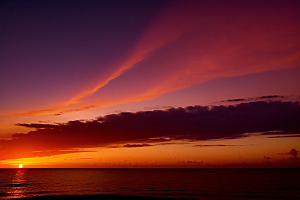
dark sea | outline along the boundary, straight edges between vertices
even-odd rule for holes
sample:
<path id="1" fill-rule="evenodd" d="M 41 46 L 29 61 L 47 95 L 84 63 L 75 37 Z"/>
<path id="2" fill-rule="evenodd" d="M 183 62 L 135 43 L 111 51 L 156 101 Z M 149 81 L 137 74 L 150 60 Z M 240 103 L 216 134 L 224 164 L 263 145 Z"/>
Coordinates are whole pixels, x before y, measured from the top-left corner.
<path id="1" fill-rule="evenodd" d="M 63 195 L 101 195 L 108 196 L 114 194 L 129 196 L 171 198 L 206 199 L 266 199 L 300 199 L 300 169 L 0 169 L 0 199 L 5 199 L 44 196 Z"/>

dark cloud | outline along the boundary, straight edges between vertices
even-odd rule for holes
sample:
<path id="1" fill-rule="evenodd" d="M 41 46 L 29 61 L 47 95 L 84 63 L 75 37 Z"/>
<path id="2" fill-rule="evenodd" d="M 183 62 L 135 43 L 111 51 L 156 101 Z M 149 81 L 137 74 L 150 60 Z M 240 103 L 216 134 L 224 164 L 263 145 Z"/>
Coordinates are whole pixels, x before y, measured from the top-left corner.
<path id="1" fill-rule="evenodd" d="M 299 151 L 295 150 L 296 149 L 291 149 L 291 151 L 286 153 L 278 153 L 276 154 L 283 155 L 289 155 L 293 156 L 288 159 L 290 160 L 299 162 L 300 160 L 300 159 L 297 155 Z"/>
<path id="2" fill-rule="evenodd" d="M 246 98 L 242 98 L 230 99 L 220 101 L 222 102 L 226 102 L 233 103 L 237 102 L 242 103 L 240 102 L 261 101 L 273 100 L 277 100 L 277 101 L 286 99 L 287 101 L 290 97 L 290 96 L 274 95 L 265 95 L 267 96 L 262 96 L 253 98 L 249 98 L 245 99 Z"/>
<path id="3" fill-rule="evenodd" d="M 260 134 L 263 135 L 279 135 L 279 136 L 283 134 L 286 134 L 286 135 L 289 134 L 288 131 L 284 131 L 284 132 L 280 130 L 275 130 L 277 131 L 267 131 Z M 291 131 L 290 134 L 298 134 L 298 131 Z"/>
<path id="4" fill-rule="evenodd" d="M 136 142 L 149 143 L 162 143 L 162 141 L 165 145 L 165 143 L 173 140 L 172 138 L 164 137 L 158 137 L 156 138 L 152 138 L 140 139 L 136 140 Z"/>
<path id="5" fill-rule="evenodd" d="M 265 96 L 257 97 L 257 99 L 267 99 L 280 98 L 284 98 L 284 96 L 278 95 L 269 95 Z"/>
<path id="6" fill-rule="evenodd" d="M 204 161 L 197 162 L 199 161 L 188 161 L 185 163 L 192 164 L 202 164 L 203 162 Z"/>
<path id="7" fill-rule="evenodd" d="M 293 157 L 297 157 L 298 151 L 294 149 L 291 149 L 291 151 L 286 153 L 277 153 L 280 155 L 292 155 Z"/>
<path id="8" fill-rule="evenodd" d="M 247 99 L 242 98 L 240 99 L 231 99 L 220 101 L 223 102 L 236 102 L 247 101 Z"/>
<path id="9" fill-rule="evenodd" d="M 154 145 L 148 144 L 126 144 L 122 147 L 132 148 L 137 147 L 147 147 L 152 146 Z"/>
<path id="10" fill-rule="evenodd" d="M 172 108 L 165 110 L 157 110 L 132 113 L 125 112 L 118 114 L 107 115 L 90 121 L 72 121 L 62 124 L 17 124 L 20 126 L 37 129 L 26 134 L 20 133 L 13 134 L 13 140 L 1 140 L 1 159 L 23 157 L 37 151 L 43 152 L 48 151 L 67 150 L 71 150 L 75 148 L 82 148 L 115 145 L 127 143 L 146 144 L 152 143 L 167 142 L 178 140 L 194 141 L 199 140 L 222 139 L 246 137 L 246 133 L 280 131 L 281 135 L 295 133 L 299 133 L 300 127 L 299 121 L 300 115 L 300 109 L 299 102 L 262 102 L 241 103 L 237 105 L 208 107 L 198 106 L 191 106 L 184 108 Z M 38 155 L 42 156 L 42 152 Z"/>
<path id="11" fill-rule="evenodd" d="M 246 146 L 244 145 L 229 145 L 218 144 L 214 145 L 194 145 L 194 147 L 224 147 L 227 146 L 225 147 L 230 146 Z"/>
<path id="12" fill-rule="evenodd" d="M 34 123 L 30 124 L 20 123 L 15 125 L 26 127 L 29 128 L 44 129 L 55 129 L 59 128 L 57 125 L 53 124 L 47 124 L 39 123 L 41 124 Z"/>
<path id="13" fill-rule="evenodd" d="M 285 138 L 296 137 L 300 137 L 300 135 L 282 135 L 278 136 L 271 136 L 267 138 Z"/>
<path id="14" fill-rule="evenodd" d="M 296 130 L 284 131 L 279 131 L 281 130 L 273 131 L 267 131 L 263 133 L 260 134 L 263 135 L 268 135 L 266 136 L 271 135 L 267 138 L 283 138 L 296 137 L 300 137 L 300 135 L 299 130 L 294 129 Z"/>

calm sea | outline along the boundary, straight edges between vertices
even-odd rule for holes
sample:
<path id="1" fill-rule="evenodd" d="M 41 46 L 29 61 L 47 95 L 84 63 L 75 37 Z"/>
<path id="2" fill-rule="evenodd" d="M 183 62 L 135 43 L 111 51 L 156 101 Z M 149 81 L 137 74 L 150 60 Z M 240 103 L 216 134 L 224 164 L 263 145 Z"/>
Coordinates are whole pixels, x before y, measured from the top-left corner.
<path id="1" fill-rule="evenodd" d="M 217 199 L 300 199 L 300 169 L 199 169 L 0 169 L 0 199 L 4 199 L 50 195 L 80 195 L 103 194 L 115 194 L 131 196 L 143 196 L 173 198 Z"/>

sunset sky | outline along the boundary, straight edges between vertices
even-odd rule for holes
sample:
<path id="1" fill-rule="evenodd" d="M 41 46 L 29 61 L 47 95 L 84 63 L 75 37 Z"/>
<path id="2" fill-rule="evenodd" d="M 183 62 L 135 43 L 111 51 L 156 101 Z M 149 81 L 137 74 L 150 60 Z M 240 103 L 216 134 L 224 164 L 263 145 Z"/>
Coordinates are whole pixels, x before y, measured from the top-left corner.
<path id="1" fill-rule="evenodd" d="M 300 67 L 300 1 L 203 1 L 189 0 L 185 1 L 161 0 L 137 1 L 131 0 L 121 1 L 18 1 L 0 0 L 0 168 L 25 167 L 183 167 L 187 168 L 234 167 L 300 167 Z"/>

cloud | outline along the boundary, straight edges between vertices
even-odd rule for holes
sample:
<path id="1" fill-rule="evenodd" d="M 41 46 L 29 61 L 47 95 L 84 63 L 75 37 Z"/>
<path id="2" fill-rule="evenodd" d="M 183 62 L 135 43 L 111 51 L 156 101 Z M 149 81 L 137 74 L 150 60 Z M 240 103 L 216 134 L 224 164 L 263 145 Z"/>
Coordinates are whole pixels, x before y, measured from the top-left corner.
<path id="1" fill-rule="evenodd" d="M 136 64 L 148 57 L 151 52 L 160 48 L 171 42 L 175 41 L 183 35 L 196 27 L 199 21 L 197 18 L 199 16 L 197 8 L 194 6 L 201 6 L 197 3 L 191 3 L 172 2 L 159 14 L 155 18 L 141 37 L 139 41 L 133 49 L 128 59 L 119 66 L 113 66 L 115 70 L 107 79 L 103 80 L 97 84 L 94 87 L 80 93 L 67 102 L 67 106 L 69 104 L 77 103 L 81 99 L 87 96 L 89 96 L 96 92 L 101 88 L 108 84 L 112 80 L 122 75 L 131 68 L 135 67 Z"/>
<path id="2" fill-rule="evenodd" d="M 292 155 L 293 157 L 297 157 L 298 151 L 294 149 L 291 149 L 291 151 L 286 153 L 277 153 L 280 155 Z"/>
<path id="3" fill-rule="evenodd" d="M 66 154 L 77 153 L 89 152 L 93 152 L 94 151 L 89 151 L 77 149 L 61 150 L 40 150 L 34 151 L 34 147 L 31 151 L 26 150 L 22 151 L 21 149 L 10 149 L 4 147 L 6 147 L 5 145 L 3 146 L 2 144 L 1 149 L 2 147 L 6 149 L 4 149 L 0 151 L 1 152 L 1 156 L 0 160 L 13 159 L 25 158 L 36 157 L 40 157 L 49 156 Z M 5 141 L 0 141 L 1 143 L 5 143 Z"/>
<path id="4" fill-rule="evenodd" d="M 230 102 L 236 102 L 245 101 L 248 99 L 227 99 L 229 100 L 221 101 L 222 102 L 227 102 L 225 101 Z"/>
<path id="5" fill-rule="evenodd" d="M 268 101 L 266 100 L 273 101 L 286 101 L 290 100 L 291 96 L 274 95 L 265 95 L 267 96 L 263 96 L 254 98 L 250 98 L 244 99 L 246 98 L 229 99 L 220 101 L 222 103 L 226 102 L 231 103 L 239 103 L 244 102 L 261 101 Z"/>
<path id="6" fill-rule="evenodd" d="M 29 124 L 21 123 L 19 123 L 15 125 L 26 127 L 29 128 L 46 129 L 57 129 L 58 127 L 57 125 L 51 124 L 39 124 L 35 123 Z"/>
<path id="7" fill-rule="evenodd" d="M 66 114 L 72 112 L 77 112 L 87 110 L 98 107 L 99 106 L 92 105 L 88 105 L 90 106 L 80 106 L 82 107 L 74 106 L 69 106 L 69 108 L 65 107 L 53 107 L 52 109 L 34 110 L 26 112 L 21 112 L 16 114 L 16 115 L 23 116 L 27 116 L 42 115 L 46 115 L 50 114 L 55 115 L 61 115 Z"/>
<path id="8" fill-rule="evenodd" d="M 246 146 L 244 145 L 229 145 L 218 144 L 214 145 L 194 145 L 194 147 L 221 147 L 234 146 Z"/>
<path id="9" fill-rule="evenodd" d="M 285 138 L 296 137 L 300 137 L 300 135 L 282 135 L 278 136 L 272 136 L 267 138 Z"/>
<path id="10" fill-rule="evenodd" d="M 123 147 L 131 148 L 136 147 L 147 147 L 152 146 L 154 145 L 148 144 L 125 144 Z"/>
<path id="11" fill-rule="evenodd" d="M 300 161 L 300 158 L 297 156 L 299 151 L 298 151 L 295 149 L 291 149 L 291 151 L 286 153 L 278 153 L 276 154 L 283 155 L 291 155 L 292 157 L 288 159 L 294 161 L 295 161 L 299 162 L 297 161 Z"/>
<path id="12" fill-rule="evenodd" d="M 283 138 L 296 137 L 300 137 L 300 134 L 298 130 L 294 130 L 286 131 L 283 133 L 282 131 L 278 130 L 274 131 L 267 131 L 260 134 L 263 135 L 271 135 L 267 138 Z"/>
<path id="13" fill-rule="evenodd" d="M 255 2 L 248 1 L 246 3 L 227 1 L 215 3 L 214 1 L 171 1 L 156 17 L 140 37 L 125 61 L 109 66 L 110 74 L 106 77 L 97 79 L 98 82 L 90 83 L 82 83 L 88 85 L 85 90 L 80 91 L 69 100 L 51 108 L 27 112 L 22 115 L 57 114 L 57 115 L 100 107 L 104 107 L 153 99 L 167 93 L 185 88 L 217 78 L 224 77 L 233 77 L 241 75 L 277 69 L 297 67 L 300 60 L 300 54 L 298 46 L 300 33 L 298 5 L 292 1 L 285 3 L 279 1 Z"/>
<path id="14" fill-rule="evenodd" d="M 241 4 L 225 3 L 219 5 L 194 1 L 186 2 L 177 1 L 165 9 L 149 27 L 139 41 L 127 62 L 120 66 L 111 77 L 89 92 L 74 97 L 69 103 L 81 101 L 97 100 L 105 98 L 104 93 L 107 87 L 113 87 L 117 83 L 122 83 L 124 88 L 129 88 L 134 91 L 130 94 L 131 98 L 125 94 L 121 97 L 123 102 L 131 102 L 137 98 L 143 100 L 152 99 L 166 93 L 191 86 L 218 77 L 230 77 L 244 74 L 253 73 L 274 69 L 296 66 L 299 62 L 299 52 L 294 42 L 298 41 L 299 28 L 292 27 L 294 13 L 290 12 L 288 16 L 285 12 L 286 7 L 279 4 L 261 5 L 262 9 L 257 9 L 257 4 Z M 138 80 L 139 85 L 131 85 Z M 252 13 L 251 6 L 257 11 Z M 283 12 L 276 12 L 279 7 Z M 283 15 L 279 22 L 278 15 Z M 125 81 L 129 79 L 134 81 Z"/>
<path id="15" fill-rule="evenodd" d="M 263 133 L 269 131 L 280 131 L 282 135 L 294 133 L 299 133 L 300 129 L 299 119 L 300 113 L 300 109 L 299 102 L 262 102 L 243 103 L 233 106 L 215 106 L 210 108 L 205 106 L 191 106 L 184 108 L 172 108 L 165 110 L 161 110 L 145 111 L 133 113 L 125 112 L 118 114 L 113 114 L 99 117 L 90 121 L 79 120 L 61 124 L 37 124 L 39 123 L 28 124 L 20 123 L 19 126 L 28 127 L 37 129 L 26 133 L 15 133 L 12 140 L 1 140 L 1 159 L 15 158 L 19 156 L 22 157 L 27 154 L 31 156 L 37 151 L 43 152 L 50 151 L 72 150 L 80 148 L 99 147 L 128 143 L 139 144 L 151 144 L 184 140 L 185 141 L 190 141 L 216 139 L 230 139 L 250 136 L 244 133 Z M 42 152 L 37 155 L 42 156 Z"/>
<path id="16" fill-rule="evenodd" d="M 192 164 L 201 164 L 205 162 L 202 161 L 198 162 L 200 161 L 188 161 L 185 163 Z"/>
<path id="17" fill-rule="evenodd" d="M 280 98 L 284 98 L 284 96 L 278 95 L 269 95 L 265 96 L 257 97 L 257 99 L 269 99 Z"/>

